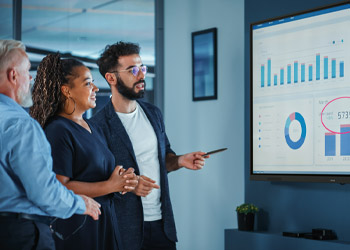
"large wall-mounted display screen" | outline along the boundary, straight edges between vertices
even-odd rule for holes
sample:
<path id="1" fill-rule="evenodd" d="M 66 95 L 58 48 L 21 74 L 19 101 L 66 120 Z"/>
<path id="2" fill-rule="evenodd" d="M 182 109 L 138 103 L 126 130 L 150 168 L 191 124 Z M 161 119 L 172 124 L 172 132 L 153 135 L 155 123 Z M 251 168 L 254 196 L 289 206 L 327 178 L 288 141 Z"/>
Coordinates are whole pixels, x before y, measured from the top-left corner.
<path id="1" fill-rule="evenodd" d="M 350 3 L 344 3 L 315 10 L 252 24 L 251 29 L 251 173 L 251 179 L 262 180 L 320 181 L 337 182 L 350 182 Z"/>

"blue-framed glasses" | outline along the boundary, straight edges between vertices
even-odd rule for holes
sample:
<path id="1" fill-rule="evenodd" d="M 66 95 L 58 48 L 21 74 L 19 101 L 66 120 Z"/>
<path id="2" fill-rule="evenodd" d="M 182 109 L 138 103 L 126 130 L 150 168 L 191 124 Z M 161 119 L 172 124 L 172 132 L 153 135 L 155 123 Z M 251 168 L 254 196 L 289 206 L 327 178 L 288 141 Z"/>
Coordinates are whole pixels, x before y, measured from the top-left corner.
<path id="1" fill-rule="evenodd" d="M 143 65 L 141 66 L 134 66 L 131 68 L 123 70 L 109 72 L 111 73 L 118 72 L 116 73 L 124 72 L 128 72 L 132 73 L 135 77 L 139 74 L 140 70 L 145 76 L 147 73 L 147 66 Z"/>

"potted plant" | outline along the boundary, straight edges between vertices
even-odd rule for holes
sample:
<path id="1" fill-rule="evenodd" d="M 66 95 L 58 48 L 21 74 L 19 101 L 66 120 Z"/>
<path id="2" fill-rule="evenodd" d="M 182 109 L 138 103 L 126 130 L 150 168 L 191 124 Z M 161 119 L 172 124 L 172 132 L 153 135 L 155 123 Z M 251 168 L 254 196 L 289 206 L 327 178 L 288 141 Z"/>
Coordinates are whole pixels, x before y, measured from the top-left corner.
<path id="1" fill-rule="evenodd" d="M 238 224 L 238 230 L 247 231 L 253 231 L 254 229 L 254 222 L 255 212 L 256 214 L 259 210 L 259 208 L 253 204 L 244 203 L 239 206 L 236 207 Z"/>

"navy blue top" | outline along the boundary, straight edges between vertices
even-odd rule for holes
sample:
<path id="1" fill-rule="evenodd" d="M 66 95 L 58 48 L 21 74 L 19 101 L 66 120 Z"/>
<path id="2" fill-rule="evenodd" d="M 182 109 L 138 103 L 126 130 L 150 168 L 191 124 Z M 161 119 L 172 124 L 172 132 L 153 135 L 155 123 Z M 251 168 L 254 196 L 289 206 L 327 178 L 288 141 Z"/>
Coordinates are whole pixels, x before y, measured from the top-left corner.
<path id="1" fill-rule="evenodd" d="M 53 169 L 56 174 L 67 176 L 71 180 L 87 182 L 95 182 L 104 181 L 108 179 L 115 168 L 115 160 L 113 155 L 109 150 L 103 136 L 98 128 L 86 120 L 90 128 L 91 133 L 83 127 L 69 119 L 60 116 L 56 116 L 50 120 L 45 128 L 45 132 L 52 149 Z M 98 221 L 94 221 L 92 218 L 88 217 L 82 228 L 67 240 L 63 241 L 54 236 L 57 250 L 62 249 L 117 249 L 121 249 L 119 234 L 114 203 L 115 203 L 114 194 L 110 194 L 94 198 L 101 204 L 101 215 Z M 78 215 L 66 220 L 59 220 L 57 221 L 55 230 L 66 237 L 82 224 L 84 216 Z"/>
<path id="2" fill-rule="evenodd" d="M 88 120 L 85 120 L 90 127 L 91 133 L 83 127 L 71 120 L 60 116 L 55 116 L 45 128 L 45 132 L 52 148 L 53 166 L 53 171 L 57 174 L 69 177 L 72 180 L 90 182 L 104 181 L 109 178 L 115 167 L 115 160 L 113 155 L 109 150 L 98 127 L 94 127 Z"/>

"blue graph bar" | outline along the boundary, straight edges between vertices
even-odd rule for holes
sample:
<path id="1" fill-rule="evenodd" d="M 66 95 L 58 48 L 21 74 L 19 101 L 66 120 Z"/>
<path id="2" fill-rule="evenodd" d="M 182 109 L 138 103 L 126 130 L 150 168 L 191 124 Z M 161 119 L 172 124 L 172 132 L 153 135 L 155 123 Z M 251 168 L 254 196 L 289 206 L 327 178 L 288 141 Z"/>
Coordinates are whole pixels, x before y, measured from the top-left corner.
<path id="1" fill-rule="evenodd" d="M 309 67 L 309 81 L 312 81 L 313 78 L 312 77 L 313 72 L 312 71 L 312 64 L 310 64 Z"/>
<path id="2" fill-rule="evenodd" d="M 336 154 L 336 134 L 330 133 L 326 133 L 325 136 L 325 156 L 335 156 Z"/>
<path id="3" fill-rule="evenodd" d="M 277 74 L 274 74 L 274 86 L 277 86 Z"/>
<path id="4" fill-rule="evenodd" d="M 303 62 L 301 65 L 301 82 L 305 82 L 305 65 Z"/>
<path id="5" fill-rule="evenodd" d="M 263 63 L 261 66 L 261 87 L 264 87 L 264 83 L 265 73 L 265 67 Z"/>
<path id="6" fill-rule="evenodd" d="M 290 84 L 291 84 L 291 64 L 288 64 L 287 67 L 287 83 Z"/>
<path id="7" fill-rule="evenodd" d="M 324 79 L 328 79 L 328 56 L 324 56 Z"/>
<path id="8" fill-rule="evenodd" d="M 332 78 L 336 78 L 336 59 L 334 58 L 333 57 L 331 61 L 332 63 Z"/>
<path id="9" fill-rule="evenodd" d="M 316 54 L 316 80 L 320 80 L 320 54 L 318 54 L 320 53 Z"/>
<path id="10" fill-rule="evenodd" d="M 340 61 L 340 66 L 339 64 L 340 68 L 340 72 L 339 76 L 342 77 L 344 77 L 344 61 Z"/>
<path id="11" fill-rule="evenodd" d="M 267 80 L 267 86 L 271 86 L 271 60 L 272 59 L 268 58 L 268 65 Z"/>
<path id="12" fill-rule="evenodd" d="M 340 147 L 341 151 L 340 155 L 343 156 L 349 156 L 350 154 L 350 133 L 345 133 L 347 132 L 350 132 L 350 124 L 345 124 L 347 125 L 341 125 L 340 128 L 340 132 L 346 134 L 341 134 L 340 137 Z"/>
<path id="13" fill-rule="evenodd" d="M 284 85 L 284 68 L 281 68 L 280 71 L 280 85 Z"/>
<path id="14" fill-rule="evenodd" d="M 298 61 L 295 61 L 294 64 L 294 83 L 297 83 L 298 81 Z"/>

